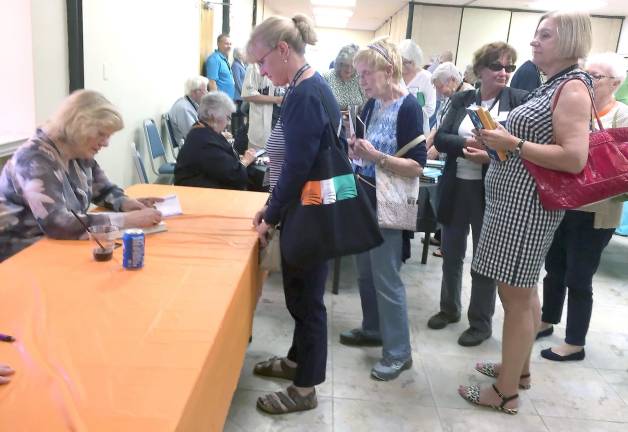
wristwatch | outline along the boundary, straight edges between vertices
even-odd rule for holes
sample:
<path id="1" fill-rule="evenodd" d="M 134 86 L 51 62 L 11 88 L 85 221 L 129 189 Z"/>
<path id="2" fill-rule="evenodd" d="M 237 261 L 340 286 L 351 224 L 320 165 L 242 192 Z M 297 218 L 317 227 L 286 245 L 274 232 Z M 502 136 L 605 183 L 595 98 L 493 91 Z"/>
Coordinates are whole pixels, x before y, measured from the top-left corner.
<path id="1" fill-rule="evenodd" d="M 518 142 L 515 149 L 516 153 L 520 155 L 522 150 L 523 144 L 527 141 L 523 138 L 518 141 Z"/>
<path id="2" fill-rule="evenodd" d="M 378 159 L 377 164 L 379 167 L 384 168 L 386 163 L 387 158 L 388 160 L 388 155 L 384 153 L 382 157 Z"/>

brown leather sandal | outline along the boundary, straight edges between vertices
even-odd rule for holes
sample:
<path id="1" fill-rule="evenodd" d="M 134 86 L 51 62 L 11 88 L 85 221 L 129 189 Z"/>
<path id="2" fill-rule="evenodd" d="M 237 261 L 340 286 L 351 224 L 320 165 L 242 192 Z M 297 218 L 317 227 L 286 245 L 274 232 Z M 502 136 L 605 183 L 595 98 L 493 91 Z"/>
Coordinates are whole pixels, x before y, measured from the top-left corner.
<path id="1" fill-rule="evenodd" d="M 256 404 L 259 409 L 269 414 L 284 414 L 301 411 L 310 410 L 317 407 L 317 399 L 315 389 L 306 396 L 301 396 L 294 386 L 289 386 L 286 390 L 267 394 L 258 398 Z"/>
<path id="2" fill-rule="evenodd" d="M 260 362 L 255 365 L 253 370 L 254 374 L 267 377 L 280 378 L 293 381 L 296 373 L 296 367 L 292 367 L 287 364 L 285 357 L 279 358 L 274 356 L 267 360 Z M 280 370 L 276 370 L 275 365 L 279 361 Z"/>

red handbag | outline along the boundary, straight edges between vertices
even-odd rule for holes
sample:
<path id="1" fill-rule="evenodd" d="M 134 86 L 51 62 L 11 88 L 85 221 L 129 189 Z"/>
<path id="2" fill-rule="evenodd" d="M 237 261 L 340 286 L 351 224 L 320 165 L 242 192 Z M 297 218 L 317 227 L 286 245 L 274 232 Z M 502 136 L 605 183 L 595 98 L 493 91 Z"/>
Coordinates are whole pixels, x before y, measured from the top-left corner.
<path id="1" fill-rule="evenodd" d="M 581 173 L 575 174 L 544 168 L 524 159 L 524 165 L 535 180 L 541 204 L 547 210 L 574 209 L 628 192 L 628 127 L 604 129 L 596 110 L 591 93 L 588 94 L 591 98 L 593 110 L 600 130 L 589 133 L 589 146 L 587 163 Z M 558 89 L 554 98 L 553 109 L 556 104 L 565 81 Z"/>

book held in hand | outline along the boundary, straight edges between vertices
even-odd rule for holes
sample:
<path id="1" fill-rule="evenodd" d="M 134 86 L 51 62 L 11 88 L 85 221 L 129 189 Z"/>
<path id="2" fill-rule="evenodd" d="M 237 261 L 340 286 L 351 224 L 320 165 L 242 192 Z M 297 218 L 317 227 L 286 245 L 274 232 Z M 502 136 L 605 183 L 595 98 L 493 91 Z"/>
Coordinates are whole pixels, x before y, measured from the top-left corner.
<path id="1" fill-rule="evenodd" d="M 470 107 L 466 109 L 466 110 L 472 122 L 476 129 L 483 129 L 492 130 L 498 128 L 490 113 L 482 107 Z M 506 160 L 506 155 L 504 151 L 497 151 L 486 147 L 486 150 L 490 157 L 498 161 L 502 161 Z"/>

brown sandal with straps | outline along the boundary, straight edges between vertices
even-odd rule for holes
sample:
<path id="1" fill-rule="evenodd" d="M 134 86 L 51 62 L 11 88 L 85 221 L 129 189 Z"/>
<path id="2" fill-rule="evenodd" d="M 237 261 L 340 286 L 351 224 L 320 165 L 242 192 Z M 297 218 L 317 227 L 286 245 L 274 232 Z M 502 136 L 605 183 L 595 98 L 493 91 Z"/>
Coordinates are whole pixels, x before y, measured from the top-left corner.
<path id="1" fill-rule="evenodd" d="M 493 363 L 487 362 L 489 363 L 480 363 L 476 364 L 475 370 L 480 373 L 489 377 L 496 378 L 500 375 L 499 374 L 496 369 L 497 363 Z M 519 389 L 528 390 L 532 387 L 530 383 L 525 384 L 519 383 L 518 385 Z M 520 380 L 527 379 L 531 377 L 530 373 L 520 375 Z"/>
<path id="2" fill-rule="evenodd" d="M 307 396 L 301 396 L 294 386 L 289 386 L 286 390 L 267 394 L 258 398 L 256 404 L 259 409 L 269 414 L 284 414 L 314 409 L 318 406 L 315 388 Z"/>
<path id="3" fill-rule="evenodd" d="M 296 367 L 292 367 L 287 364 L 285 357 L 279 358 L 275 356 L 267 360 L 260 362 L 255 365 L 253 370 L 254 374 L 267 377 L 280 378 L 293 381 L 296 373 Z M 280 370 L 276 370 L 275 365 L 279 361 Z"/>
<path id="4" fill-rule="evenodd" d="M 502 401 L 500 405 L 484 404 L 480 402 L 480 386 L 476 385 L 464 386 L 464 394 L 460 393 L 461 397 L 470 402 L 478 406 L 487 407 L 492 408 L 510 415 L 514 415 L 518 413 L 518 408 L 506 408 L 505 405 L 509 402 L 518 398 L 518 394 L 510 396 L 506 396 L 501 393 L 497 387 L 493 383 L 492 387 L 495 392 Z"/>

